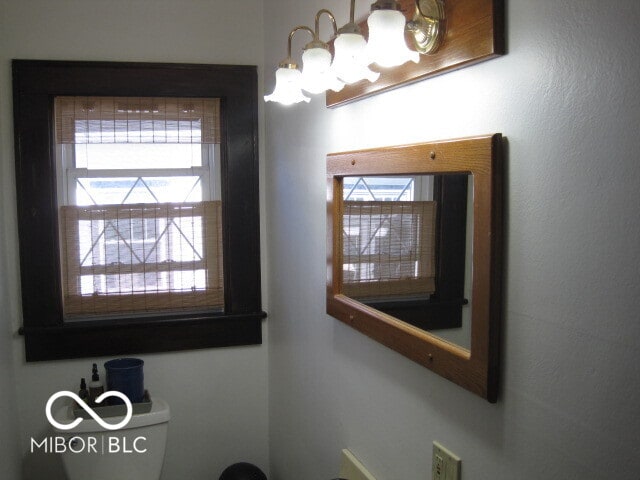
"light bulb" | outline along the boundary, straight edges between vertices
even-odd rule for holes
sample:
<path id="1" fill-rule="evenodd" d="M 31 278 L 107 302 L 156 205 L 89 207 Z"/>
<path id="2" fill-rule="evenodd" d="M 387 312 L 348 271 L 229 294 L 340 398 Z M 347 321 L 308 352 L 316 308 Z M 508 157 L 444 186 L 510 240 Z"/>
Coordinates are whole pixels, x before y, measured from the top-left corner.
<path id="1" fill-rule="evenodd" d="M 368 63 L 365 51 L 367 45 L 366 41 L 362 35 L 357 33 L 340 33 L 334 41 L 335 55 L 333 63 L 333 68 L 340 80 L 348 84 L 351 84 L 361 80 L 366 79 L 371 82 L 375 82 L 378 78 L 380 74 L 368 68 Z"/>
<path id="2" fill-rule="evenodd" d="M 330 89 L 337 92 L 343 89 L 344 83 L 339 80 L 331 67 L 331 53 L 325 48 L 317 47 L 307 48 L 302 55 L 303 67 L 301 79 L 303 89 L 313 94 L 318 94 Z"/>
<path id="3" fill-rule="evenodd" d="M 405 27 L 405 17 L 399 10 L 381 9 L 372 12 L 368 17 L 369 37 L 366 53 L 370 63 L 375 63 L 383 67 L 392 67 L 402 65 L 408 61 L 419 62 L 419 53 L 408 48 L 406 44 L 404 35 Z"/>
<path id="4" fill-rule="evenodd" d="M 264 96 L 266 102 L 270 101 L 277 102 L 284 105 L 291 105 L 302 101 L 309 102 L 310 98 L 305 96 L 301 90 L 301 72 L 296 68 L 289 68 L 281 67 L 276 70 L 276 85 L 272 94 Z"/>

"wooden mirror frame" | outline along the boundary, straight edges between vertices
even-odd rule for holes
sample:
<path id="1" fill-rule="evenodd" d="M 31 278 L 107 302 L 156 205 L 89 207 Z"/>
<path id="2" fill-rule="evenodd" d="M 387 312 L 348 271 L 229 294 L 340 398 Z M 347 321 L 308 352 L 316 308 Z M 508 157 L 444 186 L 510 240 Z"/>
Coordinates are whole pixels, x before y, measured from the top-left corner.
<path id="1" fill-rule="evenodd" d="M 485 136 L 328 154 L 327 159 L 327 220 L 327 313 L 373 339 L 493 403 L 497 401 L 499 350 L 499 334 L 501 318 L 502 211 L 502 134 L 494 134 Z M 342 250 L 343 178 L 349 176 L 442 174 L 464 173 L 473 175 L 473 210 L 471 350 L 465 349 L 342 294 Z"/>

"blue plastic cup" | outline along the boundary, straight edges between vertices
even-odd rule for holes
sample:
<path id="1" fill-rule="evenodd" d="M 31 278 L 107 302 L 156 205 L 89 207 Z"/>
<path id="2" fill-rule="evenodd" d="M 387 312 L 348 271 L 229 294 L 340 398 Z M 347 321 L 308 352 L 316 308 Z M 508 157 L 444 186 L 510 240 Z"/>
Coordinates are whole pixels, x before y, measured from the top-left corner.
<path id="1" fill-rule="evenodd" d="M 126 395 L 132 403 L 138 403 L 142 401 L 144 396 L 144 376 L 143 371 L 144 361 L 136 358 L 121 358 L 107 361 L 104 365 L 106 372 L 107 391 L 118 391 Z M 115 397 L 110 397 L 110 404 L 125 404 L 122 400 Z"/>

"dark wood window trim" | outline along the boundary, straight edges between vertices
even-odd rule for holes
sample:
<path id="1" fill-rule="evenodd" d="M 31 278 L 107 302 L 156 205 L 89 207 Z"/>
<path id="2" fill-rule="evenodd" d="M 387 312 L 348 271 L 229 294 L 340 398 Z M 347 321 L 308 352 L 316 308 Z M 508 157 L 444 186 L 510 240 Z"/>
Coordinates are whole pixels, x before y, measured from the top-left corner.
<path id="1" fill-rule="evenodd" d="M 13 60 L 13 75 L 15 148 L 23 322 L 27 361 L 129 354 L 255 344 L 261 344 L 261 321 L 266 315 L 261 308 L 259 229 L 257 90 L 257 72 L 254 66 Z M 53 98 L 59 95 L 99 96 L 220 97 L 223 118 L 221 151 L 225 288 L 225 311 L 175 314 L 141 318 L 64 322 L 62 310 L 53 130 Z"/>

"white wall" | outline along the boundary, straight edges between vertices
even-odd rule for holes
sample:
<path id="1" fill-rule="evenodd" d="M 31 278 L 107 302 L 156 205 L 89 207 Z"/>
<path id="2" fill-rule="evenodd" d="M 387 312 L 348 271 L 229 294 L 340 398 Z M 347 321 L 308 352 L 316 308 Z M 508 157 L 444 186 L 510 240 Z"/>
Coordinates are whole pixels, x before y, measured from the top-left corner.
<path id="1" fill-rule="evenodd" d="M 424 480 L 430 478 L 431 441 L 438 440 L 463 458 L 463 480 L 639 478 L 640 382 L 637 365 L 640 361 L 640 284 L 639 151 L 640 97 L 637 83 L 640 76 L 640 6 L 633 0 L 583 0 L 547 1 L 511 0 L 506 2 L 509 55 L 333 110 L 325 109 L 322 97 L 309 104 L 287 108 L 266 105 L 266 176 L 270 302 L 270 448 L 272 476 L 278 480 L 325 480 L 337 474 L 340 448 L 348 447 L 381 480 Z M 325 314 L 325 155 L 329 152 L 485 134 L 501 131 L 507 138 L 504 354 L 499 404 L 492 405 L 376 343 Z M 316 9 L 330 7 L 344 24 L 349 1 L 337 0 L 313 1 L 265 0 L 265 92 L 273 89 L 272 67 L 285 56 L 286 37 L 291 26 L 311 23 Z M 296 38 L 296 49 L 309 40 Z M 357 2 L 365 10 L 370 2 Z"/>
<path id="2" fill-rule="evenodd" d="M 262 64 L 262 50 L 254 48 L 262 42 L 262 0 L 229 1 L 217 0 L 56 0 L 0 0 L 0 158 L 1 176 L 0 232 L 0 287 L 3 299 L 0 335 L 0 397 L 2 404 L 0 443 L 4 446 L 15 442 L 24 456 L 24 479 L 60 479 L 60 466 L 55 457 L 27 453 L 30 438 L 45 434 L 48 425 L 44 415 L 44 406 L 50 394 L 61 389 L 76 389 L 80 376 L 87 376 L 92 360 L 102 364 L 102 359 L 25 364 L 21 337 L 8 338 L 21 324 L 14 171 L 10 60 L 14 58 L 37 59 L 139 61 L 197 63 Z M 144 355 L 146 384 L 153 394 L 164 397 L 173 409 L 163 478 L 215 479 L 226 465 L 243 460 L 254 462 L 264 469 L 268 469 L 267 428 L 267 346 Z M 17 456 L 2 450 L 2 478 L 17 479 L 18 475 L 4 471 L 15 465 Z M 16 436 L 18 420 L 21 428 L 21 445 Z M 17 391 L 17 403 L 12 391 L 13 377 Z M 15 372 L 11 367 L 11 349 L 13 354 Z"/>
<path id="3" fill-rule="evenodd" d="M 0 453 L 0 464 L 7 479 L 19 479 L 21 464 L 21 451 L 19 427 L 16 412 L 16 390 L 14 380 L 14 375 L 12 349 L 12 331 L 7 312 L 10 301 L 7 294 L 7 280 L 0 275 L 0 402 L 3 406 L 0 410 Z M 0 273 L 6 270 L 6 258 L 0 252 Z M 3 226 L 0 222 L 0 241 L 6 237 Z M 5 177 L 3 172 L 0 178 Z"/>
<path id="4" fill-rule="evenodd" d="M 0 411 L 0 443 L 3 447 L 0 451 L 0 464 L 6 471 L 7 478 L 19 478 L 21 459 L 20 436 L 18 419 L 16 413 L 16 391 L 14 379 L 14 365 L 12 352 L 13 334 L 10 312 L 15 308 L 15 298 L 10 294 L 12 279 L 10 275 L 3 274 L 10 269 L 11 259 L 10 255 L 3 247 L 12 230 L 4 221 L 0 221 L 0 403 L 4 406 Z M 9 178 L 11 169 L 7 169 L 4 162 L 0 162 L 0 181 L 4 187 L 0 190 L 0 208 L 3 220 L 6 202 L 14 201 L 11 195 L 7 195 L 4 178 Z M 6 89 L 0 82 L 0 109 L 9 108 L 10 98 L 4 94 Z M 0 9 L 0 31 L 3 30 L 3 9 Z M 6 121 L 0 117 L 0 132 Z M 0 52 L 4 47 L 4 42 L 0 40 Z"/>

